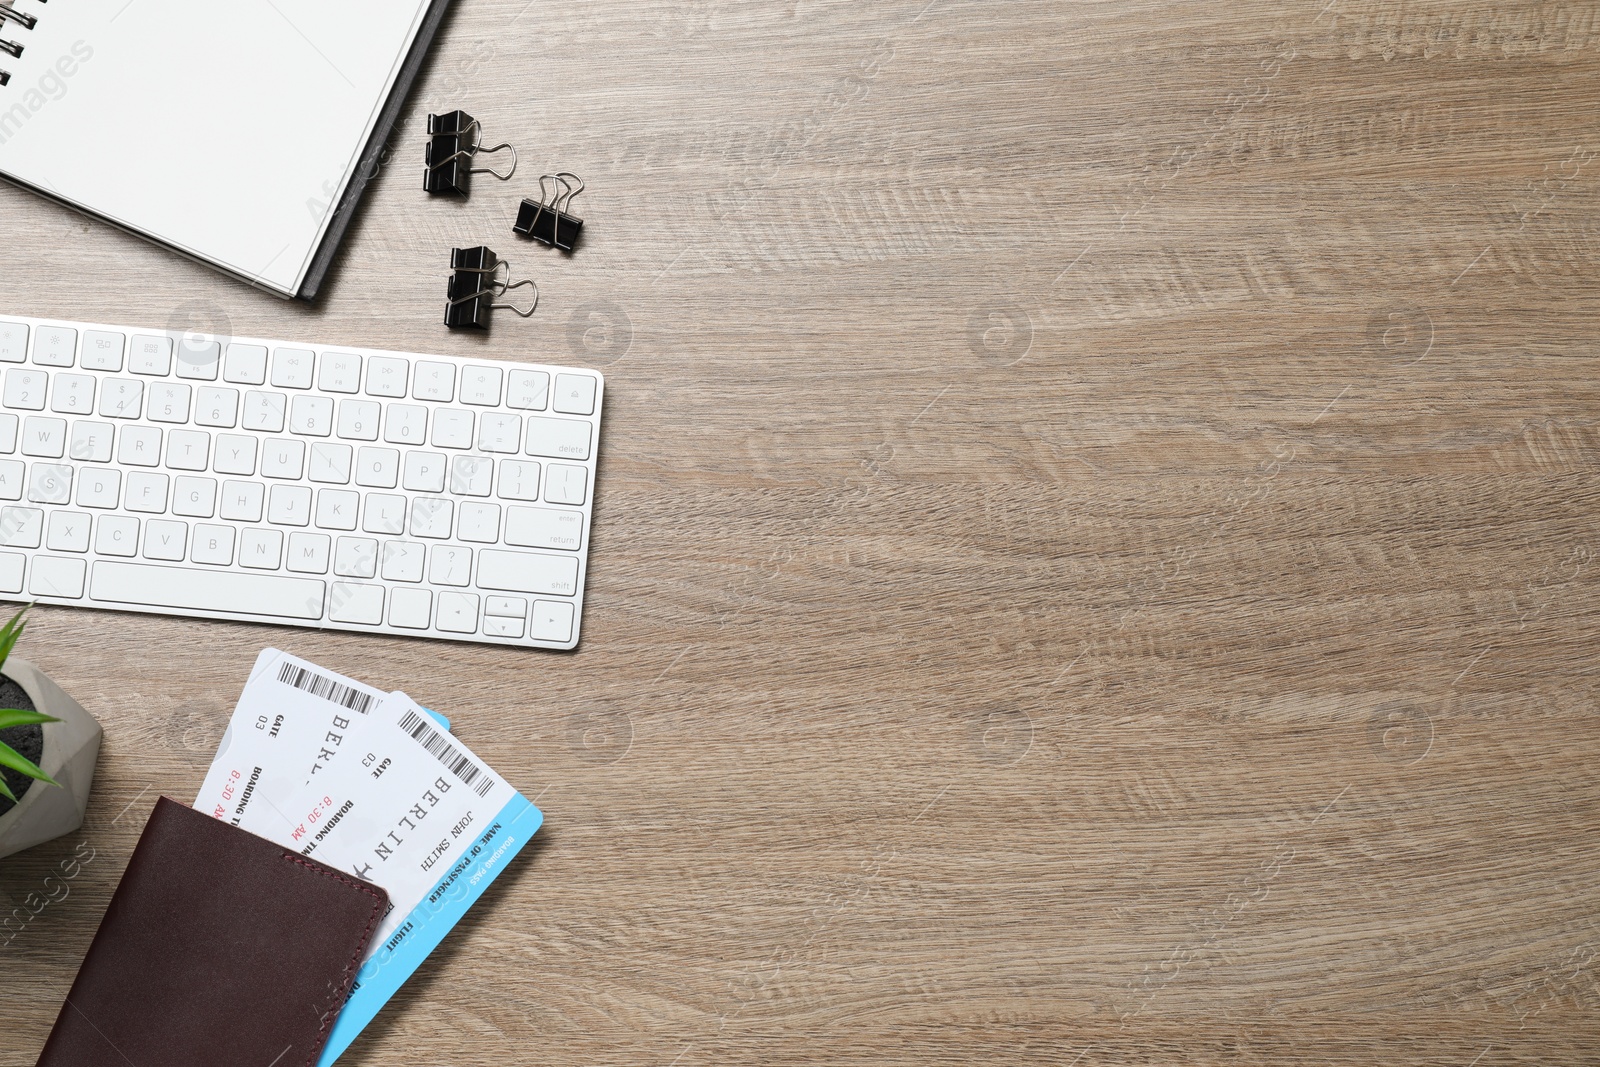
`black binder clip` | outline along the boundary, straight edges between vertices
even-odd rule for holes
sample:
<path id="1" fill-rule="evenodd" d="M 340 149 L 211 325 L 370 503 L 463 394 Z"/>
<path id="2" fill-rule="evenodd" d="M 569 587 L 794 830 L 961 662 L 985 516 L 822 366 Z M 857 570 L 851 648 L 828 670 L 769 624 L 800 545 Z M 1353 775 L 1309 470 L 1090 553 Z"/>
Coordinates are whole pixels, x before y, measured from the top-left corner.
<path id="1" fill-rule="evenodd" d="M 570 209 L 573 198 L 584 190 L 584 180 L 569 172 L 543 175 L 540 179 L 541 199 L 536 202 L 530 199 L 523 199 L 513 228 L 515 232 L 567 252 L 571 252 L 582 230 L 583 220 L 571 214 Z M 553 197 L 548 187 L 547 183 L 553 183 Z"/>
<path id="2" fill-rule="evenodd" d="M 444 325 L 452 329 L 468 328 L 487 330 L 490 310 L 496 308 L 510 309 L 523 318 L 531 316 L 538 303 L 538 288 L 532 279 L 509 283 L 509 264 L 484 245 L 470 248 L 453 248 L 451 258 L 452 274 L 449 281 Z M 494 303 L 507 290 L 531 285 L 534 289 L 534 303 L 525 311 L 508 303 Z M 501 266 L 507 267 L 507 281 L 499 281 L 494 276 Z"/>
<path id="3" fill-rule="evenodd" d="M 470 175 L 479 172 L 489 172 L 502 181 L 510 179 L 515 172 L 517 162 L 516 149 L 507 142 L 485 149 L 481 143 L 481 124 L 466 112 L 458 110 L 441 115 L 429 114 L 427 127 L 429 138 L 425 152 L 425 190 L 432 195 L 456 194 L 464 197 L 469 195 Z M 510 171 L 502 174 L 490 168 L 475 168 L 471 166 L 476 155 L 508 150 L 513 154 Z"/>

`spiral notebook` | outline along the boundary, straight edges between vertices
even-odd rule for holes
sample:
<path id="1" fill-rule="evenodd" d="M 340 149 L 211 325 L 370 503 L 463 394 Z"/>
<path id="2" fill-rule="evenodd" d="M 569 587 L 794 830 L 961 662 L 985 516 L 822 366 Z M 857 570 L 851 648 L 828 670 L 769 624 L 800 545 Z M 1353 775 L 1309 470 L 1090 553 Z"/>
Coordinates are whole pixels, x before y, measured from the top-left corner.
<path id="1" fill-rule="evenodd" d="M 0 177 L 286 297 L 314 298 L 449 0 L 0 0 Z"/>

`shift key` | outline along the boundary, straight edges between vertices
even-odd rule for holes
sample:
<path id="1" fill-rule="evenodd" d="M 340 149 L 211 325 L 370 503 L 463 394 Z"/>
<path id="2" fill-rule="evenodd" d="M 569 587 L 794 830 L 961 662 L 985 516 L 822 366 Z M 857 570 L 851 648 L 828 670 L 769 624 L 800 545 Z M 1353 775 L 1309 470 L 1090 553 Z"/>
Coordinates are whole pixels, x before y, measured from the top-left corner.
<path id="1" fill-rule="evenodd" d="M 574 596 L 577 590 L 578 560 L 571 556 L 554 556 L 541 553 L 486 549 L 479 553 L 477 585 L 483 589 L 568 596 Z"/>

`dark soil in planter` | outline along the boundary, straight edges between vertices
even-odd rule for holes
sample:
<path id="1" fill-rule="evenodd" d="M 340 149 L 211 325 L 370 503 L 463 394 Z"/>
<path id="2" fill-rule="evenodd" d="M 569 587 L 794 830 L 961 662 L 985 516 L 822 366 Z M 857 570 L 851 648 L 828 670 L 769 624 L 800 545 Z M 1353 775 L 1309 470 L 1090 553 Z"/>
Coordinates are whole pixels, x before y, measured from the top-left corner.
<path id="1" fill-rule="evenodd" d="M 0 740 L 36 764 L 41 763 L 43 747 L 43 724 L 31 724 L 0 729 Z M 9 677 L 0 676 L 0 708 L 34 710 L 35 706 L 25 690 Z M 9 768 L 0 768 L 6 785 L 20 801 L 36 780 Z M 10 800 L 0 795 L 0 816 L 4 815 L 16 805 Z"/>

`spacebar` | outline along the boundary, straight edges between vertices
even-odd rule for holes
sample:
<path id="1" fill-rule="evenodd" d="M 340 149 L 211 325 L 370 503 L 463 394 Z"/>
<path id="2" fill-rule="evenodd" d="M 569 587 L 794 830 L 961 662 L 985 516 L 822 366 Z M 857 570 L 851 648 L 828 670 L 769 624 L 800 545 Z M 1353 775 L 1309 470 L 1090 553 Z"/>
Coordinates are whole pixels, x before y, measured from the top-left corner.
<path id="1" fill-rule="evenodd" d="M 93 566 L 90 595 L 95 600 L 160 607 L 315 620 L 323 617 L 324 581 L 220 570 L 204 570 L 98 561 Z"/>

